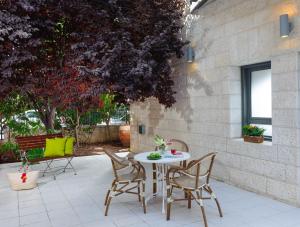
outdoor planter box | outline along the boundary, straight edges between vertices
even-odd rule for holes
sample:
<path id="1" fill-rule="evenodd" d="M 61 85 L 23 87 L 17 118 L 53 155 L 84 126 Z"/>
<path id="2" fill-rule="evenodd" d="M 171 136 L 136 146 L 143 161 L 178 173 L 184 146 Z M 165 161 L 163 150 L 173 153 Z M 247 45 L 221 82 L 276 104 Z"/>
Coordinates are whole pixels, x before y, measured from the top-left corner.
<path id="1" fill-rule="evenodd" d="M 16 173 L 8 173 L 7 175 L 11 188 L 16 191 L 23 190 L 33 189 L 33 188 L 37 187 L 37 180 L 39 175 L 39 171 L 29 171 L 31 172 L 27 172 L 27 179 L 25 183 L 23 183 L 21 177 L 22 173 L 18 172 Z"/>
<path id="2" fill-rule="evenodd" d="M 263 143 L 264 141 L 264 137 L 262 136 L 246 136 L 246 135 L 243 137 L 245 142 L 258 143 Z"/>

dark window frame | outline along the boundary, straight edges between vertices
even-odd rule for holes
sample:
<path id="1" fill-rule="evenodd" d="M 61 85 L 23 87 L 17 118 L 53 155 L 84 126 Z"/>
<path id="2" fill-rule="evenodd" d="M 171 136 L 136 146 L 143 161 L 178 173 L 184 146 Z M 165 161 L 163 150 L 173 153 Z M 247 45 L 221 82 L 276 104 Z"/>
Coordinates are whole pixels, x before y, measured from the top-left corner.
<path id="1" fill-rule="evenodd" d="M 252 72 L 257 71 L 271 69 L 271 62 L 269 61 L 267 62 L 259 63 L 250 65 L 242 66 L 241 68 L 242 96 L 242 126 L 250 124 L 257 124 L 272 125 L 272 118 L 262 118 L 252 117 L 251 106 L 251 76 Z M 267 140 L 272 140 L 272 136 L 265 136 L 266 141 Z"/>

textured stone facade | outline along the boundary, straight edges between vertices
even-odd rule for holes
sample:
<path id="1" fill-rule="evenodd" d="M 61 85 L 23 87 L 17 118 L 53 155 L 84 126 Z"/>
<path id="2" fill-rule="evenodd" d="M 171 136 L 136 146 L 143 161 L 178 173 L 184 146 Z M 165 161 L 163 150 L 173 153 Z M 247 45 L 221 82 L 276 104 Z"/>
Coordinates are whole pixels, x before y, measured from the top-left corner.
<path id="1" fill-rule="evenodd" d="M 132 116 L 132 150 L 141 151 L 153 148 L 153 135 L 158 134 L 168 138 L 176 138 L 186 141 L 189 146 L 193 157 L 196 158 L 212 151 L 218 152 L 214 170 L 214 177 L 225 182 L 296 205 L 300 206 L 300 104 L 299 100 L 300 76 L 300 0 L 226 0 L 224 1 L 213 1 L 194 13 L 200 15 L 200 19 L 193 23 L 190 39 L 196 53 L 196 58 L 193 64 L 186 63 L 182 60 L 174 63 L 174 75 L 177 103 L 170 109 L 166 109 L 158 104 L 155 99 L 151 99 L 144 103 L 136 103 L 131 106 Z M 241 66 L 270 60 L 272 64 L 272 101 L 273 141 L 261 144 L 244 143 L 241 137 Z M 279 36 L 279 16 L 287 12 L 294 27 L 289 37 L 284 39 Z M 146 124 L 146 135 L 138 134 L 138 124 Z"/>

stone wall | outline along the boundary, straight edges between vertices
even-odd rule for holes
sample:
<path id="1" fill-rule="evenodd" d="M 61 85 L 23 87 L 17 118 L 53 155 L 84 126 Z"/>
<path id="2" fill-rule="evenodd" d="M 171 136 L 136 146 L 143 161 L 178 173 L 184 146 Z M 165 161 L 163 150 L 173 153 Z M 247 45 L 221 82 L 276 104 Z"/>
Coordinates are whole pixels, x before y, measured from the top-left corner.
<path id="1" fill-rule="evenodd" d="M 136 103 L 131 106 L 132 117 L 131 126 L 131 148 L 136 151 L 140 151 L 153 148 L 153 135 L 159 134 L 167 138 L 175 138 L 184 140 L 188 143 L 193 157 L 199 157 L 209 152 L 214 151 L 218 152 L 214 170 L 214 177 L 225 182 L 296 205 L 300 205 L 300 114 L 299 110 L 300 64 L 299 50 L 300 46 L 300 0 L 228 0 L 224 1 L 213 1 L 200 9 L 195 14 L 200 15 L 200 19 L 193 23 L 190 39 L 196 53 L 196 58 L 193 64 L 186 63 L 182 60 L 173 60 L 175 86 L 177 103 L 170 109 L 166 109 L 157 103 L 153 98 L 144 103 Z M 272 64 L 272 101 L 273 141 L 261 144 L 244 143 L 241 137 L 241 66 L 270 60 Z M 284 39 L 279 36 L 279 16 L 287 12 L 295 27 L 289 37 Z M 138 134 L 138 124 L 146 124 L 146 135 Z"/>
<path id="2" fill-rule="evenodd" d="M 113 141 L 119 141 L 119 129 L 120 125 L 111 125 L 110 124 L 109 129 L 104 125 L 99 125 L 94 128 L 93 128 L 92 132 L 87 132 L 81 131 L 79 135 L 79 139 L 80 143 L 91 144 L 101 143 Z"/>

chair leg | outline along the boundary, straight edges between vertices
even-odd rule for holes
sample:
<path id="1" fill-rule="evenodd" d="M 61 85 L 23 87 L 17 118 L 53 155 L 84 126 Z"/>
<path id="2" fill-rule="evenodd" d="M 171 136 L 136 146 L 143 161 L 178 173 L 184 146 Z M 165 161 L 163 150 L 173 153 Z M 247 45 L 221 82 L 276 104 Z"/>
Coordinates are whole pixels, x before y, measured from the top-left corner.
<path id="1" fill-rule="evenodd" d="M 143 207 L 144 214 L 146 214 L 146 209 L 145 194 L 145 183 L 143 180 L 142 185 L 142 197 L 141 195 L 142 199 Z"/>
<path id="2" fill-rule="evenodd" d="M 73 157 L 69 158 L 66 158 L 67 162 L 66 166 L 64 168 L 63 172 L 65 172 L 68 166 L 70 166 L 74 173 L 74 175 L 77 175 L 76 169 L 74 167 L 71 162 L 73 159 Z"/>
<path id="3" fill-rule="evenodd" d="M 110 195 L 109 197 L 106 205 L 105 212 L 105 216 L 109 215 L 108 214 L 108 212 L 109 206 L 112 198 Z"/>
<path id="4" fill-rule="evenodd" d="M 203 219 L 205 227 L 208 227 L 206 216 L 203 204 L 201 207 L 201 208 Z"/>
<path id="5" fill-rule="evenodd" d="M 184 198 L 187 199 L 188 199 L 188 193 L 184 192 Z"/>
<path id="6" fill-rule="evenodd" d="M 107 204 L 108 198 L 112 189 L 113 189 L 115 183 L 115 179 L 112 183 L 110 190 L 109 188 L 106 195 L 105 200 L 104 206 L 108 205 Z"/>
<path id="7" fill-rule="evenodd" d="M 51 161 L 46 161 L 46 165 L 47 165 L 45 169 L 43 171 L 42 176 L 44 177 L 46 172 L 51 169 L 51 165 L 53 161 L 54 160 L 49 160 Z"/>
<path id="8" fill-rule="evenodd" d="M 138 188 L 137 186 L 138 190 L 138 201 L 141 202 L 141 190 L 140 189 L 141 185 L 139 181 L 138 183 Z"/>
<path id="9" fill-rule="evenodd" d="M 110 191 L 107 202 L 106 201 L 105 216 L 109 215 L 108 214 L 108 211 L 111 201 L 113 197 L 111 194 L 112 191 L 114 193 L 117 187 L 117 185 L 114 181 L 112 189 Z"/>
<path id="10" fill-rule="evenodd" d="M 157 192 L 157 168 L 156 164 L 152 164 L 152 168 L 153 174 L 152 173 L 153 177 L 153 194 L 156 194 Z"/>
<path id="11" fill-rule="evenodd" d="M 191 192 L 189 192 L 187 193 L 188 205 L 188 209 L 191 209 Z"/>
<path id="12" fill-rule="evenodd" d="M 110 189 L 108 189 L 105 199 L 104 206 L 106 206 L 108 201 L 108 198 L 110 194 Z"/>
<path id="13" fill-rule="evenodd" d="M 220 217 L 223 217 L 223 215 L 221 207 L 218 200 L 213 191 L 211 187 L 209 186 L 207 186 L 207 189 L 209 190 L 207 190 L 215 201 L 218 208 L 219 213 Z"/>
<path id="14" fill-rule="evenodd" d="M 202 196 L 201 197 L 199 192 L 195 192 L 197 193 L 197 199 L 199 203 L 201 208 L 201 212 L 202 214 L 203 220 L 205 227 L 208 227 L 206 216 L 203 202 Z M 202 190 L 201 193 L 202 194 Z"/>

